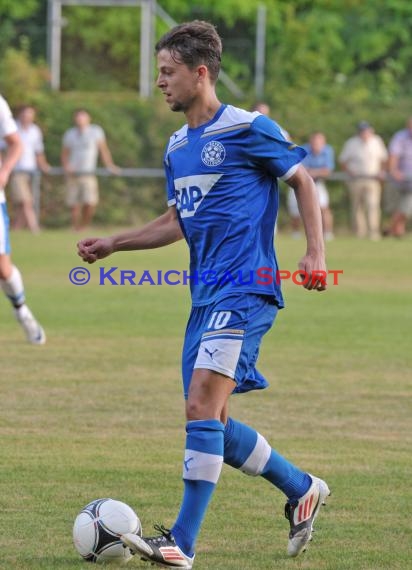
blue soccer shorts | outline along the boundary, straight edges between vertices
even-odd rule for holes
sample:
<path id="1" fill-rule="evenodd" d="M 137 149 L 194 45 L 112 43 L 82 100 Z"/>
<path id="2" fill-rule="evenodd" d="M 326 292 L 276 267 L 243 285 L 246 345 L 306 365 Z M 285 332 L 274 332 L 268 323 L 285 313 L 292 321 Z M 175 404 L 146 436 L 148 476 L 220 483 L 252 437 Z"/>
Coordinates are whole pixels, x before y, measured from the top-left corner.
<path id="1" fill-rule="evenodd" d="M 182 373 L 185 399 L 187 399 L 190 383 L 194 369 L 200 368 L 212 370 L 234 379 L 237 385 L 234 391 L 239 393 L 268 387 L 268 382 L 255 367 L 262 338 L 271 327 L 277 314 L 278 308 L 271 298 L 254 294 L 242 293 L 228 296 L 209 305 L 192 308 L 186 330 L 182 359 Z"/>
<path id="2" fill-rule="evenodd" d="M 0 203 L 0 254 L 9 254 L 10 252 L 9 225 L 9 219 L 7 210 L 7 206 L 5 202 Z"/>

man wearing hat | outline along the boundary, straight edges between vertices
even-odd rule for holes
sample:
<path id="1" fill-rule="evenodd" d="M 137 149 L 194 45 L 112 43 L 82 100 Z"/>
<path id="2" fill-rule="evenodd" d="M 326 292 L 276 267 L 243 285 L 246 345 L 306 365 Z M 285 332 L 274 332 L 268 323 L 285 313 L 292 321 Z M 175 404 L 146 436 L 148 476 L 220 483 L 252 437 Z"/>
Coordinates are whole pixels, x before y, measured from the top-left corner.
<path id="1" fill-rule="evenodd" d="M 388 154 L 382 138 L 376 134 L 372 126 L 367 121 L 361 121 L 357 127 L 357 134 L 346 141 L 339 157 L 339 161 L 343 169 L 350 177 L 347 182 L 351 200 L 353 228 L 357 236 L 362 238 L 367 237 L 373 240 L 380 240 L 381 196 L 382 187 L 381 182 L 384 175 Z"/>

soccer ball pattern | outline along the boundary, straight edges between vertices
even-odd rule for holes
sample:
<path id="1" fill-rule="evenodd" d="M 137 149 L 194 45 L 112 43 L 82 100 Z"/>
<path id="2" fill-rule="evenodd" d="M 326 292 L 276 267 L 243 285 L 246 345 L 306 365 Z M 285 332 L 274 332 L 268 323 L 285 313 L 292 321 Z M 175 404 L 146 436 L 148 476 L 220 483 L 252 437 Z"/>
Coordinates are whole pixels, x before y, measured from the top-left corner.
<path id="1" fill-rule="evenodd" d="M 125 503 L 110 498 L 96 499 L 84 507 L 75 520 L 73 530 L 73 540 L 75 548 L 85 561 L 98 563 L 105 562 L 126 562 L 132 558 L 130 550 L 124 546 L 120 539 L 121 534 L 132 533 L 141 535 L 142 531 L 140 520 L 134 511 Z"/>

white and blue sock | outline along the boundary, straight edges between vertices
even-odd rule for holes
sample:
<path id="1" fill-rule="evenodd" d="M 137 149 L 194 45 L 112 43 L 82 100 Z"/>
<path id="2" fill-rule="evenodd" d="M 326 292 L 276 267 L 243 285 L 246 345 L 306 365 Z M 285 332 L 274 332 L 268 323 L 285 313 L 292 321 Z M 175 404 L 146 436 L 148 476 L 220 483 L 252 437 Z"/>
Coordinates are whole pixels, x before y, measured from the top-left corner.
<path id="1" fill-rule="evenodd" d="M 25 296 L 23 282 L 21 274 L 18 268 L 13 265 L 12 270 L 10 277 L 6 280 L 0 279 L 0 286 L 3 291 L 10 301 L 15 308 L 19 308 L 21 306 L 25 303 Z"/>
<path id="2" fill-rule="evenodd" d="M 175 523 L 171 530 L 177 544 L 187 556 L 193 556 L 196 539 L 221 471 L 223 463 L 224 433 L 225 425 L 219 421 L 214 419 L 209 420 L 189 421 L 186 426 L 187 435 L 185 455 L 183 466 L 184 494 L 179 514 Z"/>
<path id="3" fill-rule="evenodd" d="M 263 436 L 250 427 L 235 420 L 228 418 L 224 434 L 224 463 L 236 468 L 249 475 L 254 476 L 260 475 L 284 492 L 288 499 L 292 501 L 297 500 L 307 492 L 312 482 L 310 476 L 299 469 L 274 450 L 270 446 Z"/>

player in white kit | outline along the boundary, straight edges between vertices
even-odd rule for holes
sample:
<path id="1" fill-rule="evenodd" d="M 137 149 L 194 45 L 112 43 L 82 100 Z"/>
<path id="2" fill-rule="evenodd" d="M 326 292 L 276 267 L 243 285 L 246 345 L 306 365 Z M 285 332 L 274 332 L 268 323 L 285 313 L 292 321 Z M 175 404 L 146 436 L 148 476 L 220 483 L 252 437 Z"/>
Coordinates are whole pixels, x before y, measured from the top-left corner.
<path id="1" fill-rule="evenodd" d="M 33 344 L 45 344 L 46 337 L 43 329 L 36 320 L 26 304 L 22 277 L 19 270 L 12 262 L 10 255 L 9 222 L 4 188 L 8 181 L 11 172 L 22 152 L 22 144 L 17 131 L 17 127 L 8 104 L 4 98 L 0 95 L 0 139 L 4 139 L 7 147 L 3 161 L 0 165 L 0 287 L 12 304 L 16 318 L 24 330 L 28 341 Z"/>

